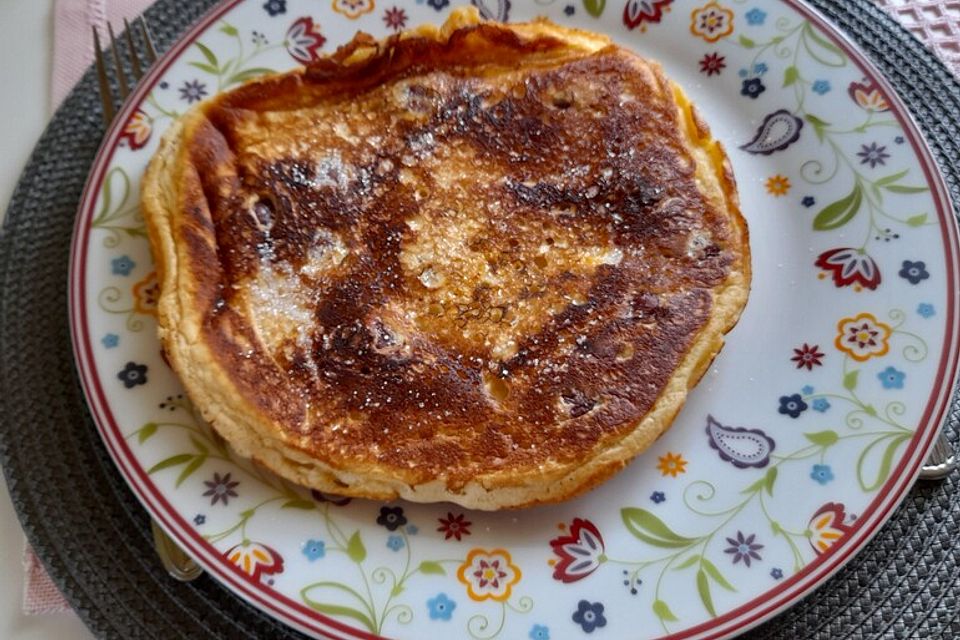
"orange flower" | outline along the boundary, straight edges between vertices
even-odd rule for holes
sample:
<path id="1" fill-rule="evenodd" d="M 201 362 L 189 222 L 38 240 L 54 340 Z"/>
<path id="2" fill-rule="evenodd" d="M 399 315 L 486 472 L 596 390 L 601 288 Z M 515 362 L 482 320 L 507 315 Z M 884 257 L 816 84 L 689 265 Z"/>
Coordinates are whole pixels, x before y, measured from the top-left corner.
<path id="1" fill-rule="evenodd" d="M 787 177 L 778 174 L 769 178 L 766 182 L 766 188 L 768 193 L 776 197 L 780 197 L 786 195 L 789 191 L 791 187 L 791 183 Z"/>
<path id="2" fill-rule="evenodd" d="M 521 580 L 521 570 L 512 563 L 510 553 L 503 549 L 496 549 L 489 552 L 483 549 L 476 548 L 471 550 L 463 564 L 459 567 L 457 575 L 459 581 L 466 585 L 469 597 L 476 601 L 491 599 L 502 602 L 507 601 L 511 594 L 512 586 Z"/>
<path id="3" fill-rule="evenodd" d="M 734 12 L 720 5 L 716 2 L 711 2 L 704 6 L 694 9 L 691 13 L 690 33 L 712 43 L 731 34 L 734 29 L 733 22 Z"/>
<path id="4" fill-rule="evenodd" d="M 336 12 L 341 14 L 352 20 L 358 19 L 361 15 L 374 11 L 374 0 L 333 0 L 332 7 Z"/>
<path id="5" fill-rule="evenodd" d="M 889 339 L 892 333 L 891 327 L 885 323 L 879 322 L 871 313 L 862 313 L 853 318 L 843 318 L 837 323 L 838 333 L 833 344 L 841 351 L 851 356 L 854 360 L 862 362 L 874 357 L 884 356 L 889 350 Z"/>
<path id="6" fill-rule="evenodd" d="M 156 309 L 159 296 L 159 284 L 156 271 L 152 271 L 142 280 L 138 282 L 133 286 L 134 307 L 135 312 L 143 314 L 156 316 Z"/>
<path id="7" fill-rule="evenodd" d="M 687 461 L 683 459 L 682 454 L 674 454 L 669 452 L 664 456 L 659 457 L 657 467 L 663 476 L 669 475 L 675 477 L 686 472 Z"/>

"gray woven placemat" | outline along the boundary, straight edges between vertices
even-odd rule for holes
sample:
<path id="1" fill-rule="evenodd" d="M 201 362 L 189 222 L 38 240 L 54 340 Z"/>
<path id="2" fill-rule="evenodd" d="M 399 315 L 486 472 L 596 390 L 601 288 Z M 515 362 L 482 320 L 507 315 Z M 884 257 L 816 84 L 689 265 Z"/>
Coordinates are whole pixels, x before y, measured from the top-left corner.
<path id="1" fill-rule="evenodd" d="M 11 201 L 0 242 L 0 456 L 14 503 L 31 543 L 72 606 L 98 637 L 127 640 L 141 638 L 293 639 L 303 636 L 259 613 L 206 576 L 185 586 L 168 578 L 154 558 L 147 516 L 108 457 L 85 406 L 72 363 L 66 307 L 69 243 L 77 203 L 102 132 L 95 77 L 89 71 L 55 116 L 27 166 Z M 916 638 L 960 638 L 960 491 L 960 471 L 941 483 L 917 486 L 874 541 L 829 583 L 794 608 L 748 635 L 757 639 Z M 868 1 L 812 0 L 814 4 L 855 39 L 894 83 L 922 126 L 942 168 L 955 202 L 960 202 L 960 86 L 924 47 Z M 159 43 L 164 49 L 214 2 L 161 0 L 146 13 Z M 960 447 L 960 405 L 954 403 L 946 432 L 955 447 Z"/>

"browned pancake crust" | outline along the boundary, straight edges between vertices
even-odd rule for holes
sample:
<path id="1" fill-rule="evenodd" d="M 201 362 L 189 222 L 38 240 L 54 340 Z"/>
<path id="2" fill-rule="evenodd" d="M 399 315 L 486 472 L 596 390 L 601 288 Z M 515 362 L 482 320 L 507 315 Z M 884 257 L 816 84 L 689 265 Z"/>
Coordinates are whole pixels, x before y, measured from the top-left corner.
<path id="1" fill-rule="evenodd" d="M 163 205 L 146 190 L 144 205 L 158 262 L 167 271 L 161 285 L 174 300 L 161 310 L 161 332 L 172 361 L 201 410 L 232 440 L 245 430 L 258 438 L 239 447 L 283 474 L 320 488 L 358 496 L 448 499 L 487 508 L 561 499 L 584 489 L 617 470 L 665 429 L 684 399 L 666 388 L 681 370 L 684 391 L 700 377 L 744 304 L 750 268 L 745 230 L 724 152 L 659 68 L 612 44 L 592 51 L 557 36 L 572 32 L 552 27 L 542 35 L 519 34 L 504 26 L 480 22 L 446 33 L 411 34 L 378 44 L 364 36 L 304 71 L 263 79 L 208 101 L 182 124 L 174 165 L 163 170 L 177 197 Z M 261 454 L 256 447 L 273 438 L 286 454 Z M 218 377 L 190 373 L 197 366 L 217 368 Z M 712 315 L 724 318 L 705 335 Z"/>

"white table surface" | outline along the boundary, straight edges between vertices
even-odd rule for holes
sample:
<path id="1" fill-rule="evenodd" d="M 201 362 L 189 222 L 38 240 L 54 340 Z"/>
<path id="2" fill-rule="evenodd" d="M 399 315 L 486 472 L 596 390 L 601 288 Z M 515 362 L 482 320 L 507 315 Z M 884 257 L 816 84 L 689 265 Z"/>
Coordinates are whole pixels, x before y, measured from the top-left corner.
<path id="1" fill-rule="evenodd" d="M 52 14 L 53 0 L 0 0 L 0 148 L 2 155 L 0 162 L 0 218 L 4 213 L 18 178 L 50 115 L 50 96 L 49 85 L 52 43 Z M 26 616 L 21 613 L 23 582 L 22 553 L 24 546 L 24 535 L 15 514 L 4 481 L 0 479 L 0 600 L 0 640 L 88 640 L 93 637 L 74 613 Z"/>

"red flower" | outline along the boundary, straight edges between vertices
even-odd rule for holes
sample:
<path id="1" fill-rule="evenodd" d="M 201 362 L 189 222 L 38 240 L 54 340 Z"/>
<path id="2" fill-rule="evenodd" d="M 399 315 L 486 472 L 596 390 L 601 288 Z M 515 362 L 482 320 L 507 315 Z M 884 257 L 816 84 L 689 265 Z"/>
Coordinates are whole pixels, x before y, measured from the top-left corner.
<path id="1" fill-rule="evenodd" d="M 846 516 L 844 504 L 831 502 L 823 505 L 811 518 L 807 528 L 810 533 L 809 540 L 812 547 L 818 555 L 823 554 L 843 536 L 851 530 L 850 526 L 844 523 Z"/>
<path id="2" fill-rule="evenodd" d="M 288 30 L 285 40 L 286 49 L 292 57 L 302 64 L 306 65 L 316 61 L 319 57 L 319 49 L 324 45 L 326 38 L 321 34 L 319 25 L 314 23 L 312 17 L 301 17 L 294 22 Z"/>
<path id="3" fill-rule="evenodd" d="M 716 53 L 705 54 L 699 62 L 700 66 L 700 72 L 709 75 L 707 76 L 719 75 L 726 66 L 725 57 Z"/>
<path id="4" fill-rule="evenodd" d="M 885 112 L 890 110 L 889 103 L 872 79 L 865 79 L 861 82 L 852 82 L 848 88 L 848 93 L 853 101 L 859 106 L 867 111 L 876 112 Z"/>
<path id="5" fill-rule="evenodd" d="M 465 520 L 465 516 L 462 513 L 455 516 L 449 511 L 446 519 L 442 518 L 437 518 L 441 525 L 437 530 L 445 533 L 445 540 L 455 537 L 457 541 L 461 541 L 461 536 L 470 534 L 469 528 L 473 523 Z"/>
<path id="6" fill-rule="evenodd" d="M 821 359 L 826 355 L 819 351 L 819 346 L 815 344 L 812 348 L 805 342 L 802 347 L 793 349 L 795 355 L 790 359 L 797 363 L 797 368 L 800 369 L 805 367 L 809 370 L 812 370 L 814 366 L 822 366 Z"/>
<path id="7" fill-rule="evenodd" d="M 602 536 L 594 524 L 587 520 L 575 518 L 571 525 L 569 535 L 559 537 L 549 542 L 553 551 L 561 560 L 555 564 L 553 578 L 566 583 L 571 583 L 586 577 L 596 570 L 605 559 L 604 553 L 605 547 Z"/>
<path id="8" fill-rule="evenodd" d="M 269 575 L 281 573 L 284 568 L 284 562 L 282 556 L 270 547 L 261 543 L 248 541 L 231 548 L 223 554 L 226 559 L 239 568 L 251 579 L 255 581 L 259 580 L 262 575 Z"/>
<path id="9" fill-rule="evenodd" d="M 405 26 L 408 18 L 404 9 L 395 6 L 386 10 L 382 19 L 388 28 L 398 31 Z"/>
<path id="10" fill-rule="evenodd" d="M 656 23 L 660 23 L 664 11 L 674 0 L 628 0 L 624 8 L 623 17 L 623 21 L 627 28 L 631 30 L 641 25 L 641 32 L 646 29 L 642 26 L 645 22 Z"/>
<path id="11" fill-rule="evenodd" d="M 878 267 L 874 260 L 861 249 L 847 248 L 835 248 L 820 254 L 815 262 L 815 266 L 832 273 L 832 279 L 838 288 L 851 285 L 858 289 L 862 286 L 874 291 L 881 282 L 881 275 Z"/>
<path id="12" fill-rule="evenodd" d="M 152 119 L 141 109 L 137 109 L 132 115 L 124 127 L 123 131 L 120 136 L 120 140 L 125 140 L 129 145 L 130 149 L 135 150 L 139 149 L 145 146 L 151 137 L 152 129 Z"/>

